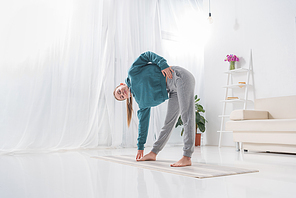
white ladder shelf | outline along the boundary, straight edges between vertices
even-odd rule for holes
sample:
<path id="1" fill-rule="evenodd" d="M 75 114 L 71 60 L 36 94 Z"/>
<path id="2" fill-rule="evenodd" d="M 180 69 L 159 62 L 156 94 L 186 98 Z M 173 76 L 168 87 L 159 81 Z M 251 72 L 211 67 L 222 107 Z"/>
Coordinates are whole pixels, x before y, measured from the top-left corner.
<path id="1" fill-rule="evenodd" d="M 252 71 L 252 52 L 251 50 L 250 57 L 250 62 L 249 67 L 248 69 L 244 68 L 242 68 L 226 71 L 228 72 L 224 72 L 227 74 L 227 85 L 223 87 L 223 88 L 227 89 L 225 91 L 225 95 L 224 100 L 220 101 L 224 104 L 223 105 L 222 115 L 218 115 L 221 119 L 221 123 L 219 132 L 219 147 L 221 147 L 221 141 L 223 132 L 224 133 L 231 132 L 233 131 L 226 131 L 225 128 L 225 118 L 229 118 L 230 116 L 231 115 L 226 115 L 226 105 L 229 103 L 233 103 L 238 102 L 243 103 L 243 109 L 246 109 L 247 107 L 248 98 L 248 94 L 250 83 L 249 85 L 250 78 L 250 74 Z M 229 89 L 235 89 L 238 88 L 243 88 L 245 89 L 244 98 L 242 99 L 232 99 L 227 100 L 227 97 L 229 97 Z M 246 82 L 246 84 L 231 84 L 232 76 L 240 73 L 246 73 L 247 77 Z"/>

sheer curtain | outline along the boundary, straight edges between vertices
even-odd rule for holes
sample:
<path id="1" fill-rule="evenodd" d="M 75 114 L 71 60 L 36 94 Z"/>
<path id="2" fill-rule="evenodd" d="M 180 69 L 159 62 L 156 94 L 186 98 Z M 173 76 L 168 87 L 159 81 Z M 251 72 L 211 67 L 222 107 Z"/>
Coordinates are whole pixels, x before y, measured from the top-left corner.
<path id="1" fill-rule="evenodd" d="M 204 46 L 209 36 L 209 27 L 206 20 L 207 14 L 203 10 L 203 0 L 176 0 L 170 1 L 160 0 L 160 12 L 162 40 L 163 55 L 168 60 L 170 65 L 178 65 L 183 67 L 190 71 L 195 77 L 195 94 L 201 98 L 201 103 L 205 106 L 205 100 L 203 92 L 203 77 L 204 69 L 203 71 L 204 57 Z M 173 129 L 172 136 L 168 143 L 175 144 L 183 144 L 180 135 L 181 128 Z M 156 133 L 158 134 L 159 129 Z"/>
<path id="2" fill-rule="evenodd" d="M 114 101 L 113 94 L 114 87 L 125 79 L 130 66 L 140 53 L 149 50 L 153 51 L 165 57 L 170 65 L 180 65 L 190 70 L 197 79 L 196 88 L 197 94 L 202 93 L 203 41 L 200 34 L 185 35 L 197 26 L 201 32 L 203 27 L 199 20 L 205 18 L 201 12 L 202 1 L 185 0 L 181 1 L 173 1 L 151 0 L 147 1 L 129 0 L 122 1 L 98 0 L 50 0 L 11 0 L 0 7 L 0 54 L 0 149 L 1 153 L 12 152 L 49 151 L 65 149 L 92 148 L 100 146 L 123 147 L 131 147 L 136 146 L 137 132 L 137 104 L 134 102 L 134 114 L 131 127 L 127 129 L 125 102 Z M 148 141 L 146 145 L 151 145 L 162 125 L 166 111 L 166 103 L 152 109 Z M 195 45 L 189 45 L 189 40 L 183 40 L 190 36 L 195 39 Z M 192 17 L 196 23 L 192 26 Z M 183 21 L 189 21 L 185 27 Z M 189 9 L 191 14 L 185 15 Z"/>

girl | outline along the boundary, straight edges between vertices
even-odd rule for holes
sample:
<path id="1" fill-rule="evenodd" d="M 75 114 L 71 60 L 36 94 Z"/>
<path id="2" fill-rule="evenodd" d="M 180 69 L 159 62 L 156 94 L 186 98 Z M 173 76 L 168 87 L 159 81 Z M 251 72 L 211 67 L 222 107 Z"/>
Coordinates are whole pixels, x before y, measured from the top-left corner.
<path id="1" fill-rule="evenodd" d="M 194 92 L 195 80 L 192 74 L 183 68 L 176 66 L 169 67 L 169 66 L 164 58 L 152 52 L 148 51 L 139 56 L 132 65 L 128 72 L 128 76 L 125 82 L 116 87 L 113 94 L 116 99 L 121 101 L 126 99 L 127 107 L 127 114 L 128 126 L 130 125 L 132 114 L 132 101 L 134 97 L 140 108 L 137 113 L 139 121 L 138 132 L 138 151 L 136 157 L 136 161 L 146 161 L 151 160 L 155 161 L 157 155 L 166 144 L 175 125 L 180 113 L 184 126 L 184 133 L 183 140 L 184 144 L 183 151 L 183 157 L 177 162 L 171 165 L 172 167 L 189 166 L 191 165 L 191 157 L 194 150 L 195 117 L 194 108 Z M 159 105 L 169 98 L 167 112 L 164 125 L 157 140 L 153 145 L 152 151 L 143 157 L 144 147 L 147 137 L 149 124 L 150 112 L 151 107 Z"/>

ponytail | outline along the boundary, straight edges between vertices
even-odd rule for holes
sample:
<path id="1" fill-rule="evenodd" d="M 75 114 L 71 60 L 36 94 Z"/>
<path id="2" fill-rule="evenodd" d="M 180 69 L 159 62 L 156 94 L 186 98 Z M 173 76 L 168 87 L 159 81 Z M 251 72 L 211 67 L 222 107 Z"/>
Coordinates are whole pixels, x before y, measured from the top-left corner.
<path id="1" fill-rule="evenodd" d="M 131 97 L 126 99 L 127 113 L 127 121 L 128 127 L 130 126 L 132 115 L 133 110 L 132 105 L 132 101 L 133 99 L 131 94 Z"/>
<path id="2" fill-rule="evenodd" d="M 126 100 L 127 112 L 127 122 L 129 128 L 130 124 L 132 116 L 133 109 L 132 106 L 132 99 L 133 101 L 132 93 L 129 99 L 128 97 Z M 122 101 L 118 99 L 117 99 L 115 95 L 115 93 L 116 89 L 121 85 L 117 86 L 114 90 L 113 94 L 115 99 L 119 101 Z"/>

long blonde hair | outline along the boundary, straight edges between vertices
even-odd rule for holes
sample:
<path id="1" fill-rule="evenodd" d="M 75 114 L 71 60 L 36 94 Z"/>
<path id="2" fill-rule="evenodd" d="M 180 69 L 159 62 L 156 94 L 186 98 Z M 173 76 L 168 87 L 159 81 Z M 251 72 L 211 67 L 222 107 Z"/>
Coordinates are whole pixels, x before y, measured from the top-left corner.
<path id="1" fill-rule="evenodd" d="M 127 122 L 129 128 L 131 122 L 133 110 L 132 103 L 133 99 L 131 94 L 130 98 L 128 98 L 126 99 L 127 113 Z"/>
<path id="2" fill-rule="evenodd" d="M 129 128 L 131 122 L 133 110 L 132 104 L 133 98 L 131 93 L 130 98 L 128 98 L 126 99 L 127 115 L 127 122 Z M 118 87 L 121 86 L 120 84 L 119 86 L 117 86 L 114 90 L 113 94 L 116 100 L 121 101 L 123 101 L 118 99 L 117 99 L 115 95 L 115 92 Z"/>

